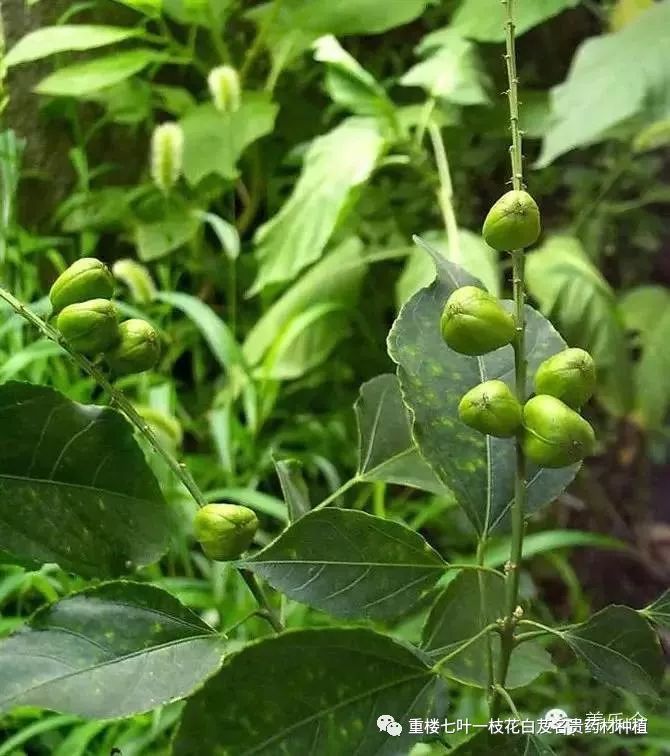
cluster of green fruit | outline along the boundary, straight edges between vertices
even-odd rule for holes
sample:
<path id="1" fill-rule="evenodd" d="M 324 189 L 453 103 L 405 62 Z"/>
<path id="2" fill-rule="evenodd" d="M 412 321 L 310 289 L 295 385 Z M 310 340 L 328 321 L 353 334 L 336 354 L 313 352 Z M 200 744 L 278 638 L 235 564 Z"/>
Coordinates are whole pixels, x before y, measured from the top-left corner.
<path id="1" fill-rule="evenodd" d="M 120 375 L 143 372 L 155 366 L 160 356 L 160 338 L 155 329 L 146 321 L 135 318 L 119 323 L 117 308 L 111 300 L 114 289 L 114 280 L 110 271 L 101 261 L 95 258 L 82 258 L 66 269 L 53 284 L 49 295 L 57 328 L 72 349 L 90 357 L 103 354 L 106 361 L 115 374 Z"/>
<path id="2" fill-rule="evenodd" d="M 577 412 L 593 394 L 596 382 L 595 366 L 592 357 L 584 350 L 571 348 L 554 355 L 541 364 L 534 377 L 535 396 L 522 404 L 502 380 L 490 380 L 476 386 L 464 395 L 459 405 L 459 416 L 465 424 L 485 434 L 503 438 L 521 436 L 525 457 L 542 467 L 559 468 L 571 465 L 594 453 L 595 437 L 592 426 Z M 497 298 L 474 286 L 458 288 L 449 298 L 441 316 L 441 333 L 446 344 L 455 351 L 471 356 L 482 355 L 515 342 L 517 325 L 514 317 L 505 310 Z M 536 241 L 540 232 L 539 210 L 531 196 L 522 191 L 512 191 L 503 196 L 491 209 L 484 224 L 483 235 L 489 245 L 501 251 L 522 249 Z"/>

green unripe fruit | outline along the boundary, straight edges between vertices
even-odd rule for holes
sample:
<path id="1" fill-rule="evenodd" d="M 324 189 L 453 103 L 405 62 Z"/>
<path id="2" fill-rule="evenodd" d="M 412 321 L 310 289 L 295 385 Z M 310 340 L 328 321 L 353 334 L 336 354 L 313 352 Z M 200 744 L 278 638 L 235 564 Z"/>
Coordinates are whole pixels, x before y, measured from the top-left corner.
<path id="1" fill-rule="evenodd" d="M 207 505 L 199 509 L 196 515 L 194 525 L 195 536 L 200 543 L 206 556 L 213 560 L 224 561 L 234 560 L 247 550 L 251 543 L 259 525 L 257 517 L 254 511 L 244 506 L 217 503 Z"/>
<path id="2" fill-rule="evenodd" d="M 565 404 L 576 409 L 584 405 L 593 394 L 596 384 L 596 370 L 594 361 L 590 354 L 584 350 L 577 348 L 570 348 L 551 357 L 543 362 L 539 367 L 535 376 L 535 388 L 537 394 L 547 394 L 562 400 Z"/>
<path id="3" fill-rule="evenodd" d="M 522 408 L 510 389 L 502 380 L 490 380 L 476 386 L 465 394 L 460 402 L 458 410 L 460 419 L 466 424 L 482 433 L 497 437 L 512 437 L 522 424 Z"/>
<path id="4" fill-rule="evenodd" d="M 122 323 L 119 327 L 119 341 L 115 347 L 105 355 L 106 361 L 116 374 L 120 375 L 143 372 L 152 368 L 156 365 L 160 356 L 160 339 L 156 330 L 147 322 L 141 319 L 130 319 Z"/>
<path id="5" fill-rule="evenodd" d="M 473 356 L 485 354 L 508 344 L 512 341 L 515 335 L 515 323 L 513 317 L 505 311 L 497 299 L 485 291 L 474 286 L 465 286 L 454 291 L 447 301 L 441 317 L 441 331 L 444 340 L 449 347 L 460 353 Z"/>
<path id="6" fill-rule="evenodd" d="M 499 251 L 509 251 L 522 249 L 531 245 L 538 239 L 541 229 L 539 208 L 530 194 L 521 190 L 512 190 L 503 195 L 491 208 L 484 222 L 483 229 L 483 236 L 488 245 Z"/>
<path id="7" fill-rule="evenodd" d="M 81 258 L 66 269 L 56 280 L 52 286 L 49 295 L 53 310 L 55 315 L 68 305 L 78 303 L 97 298 L 110 299 L 114 290 L 114 279 L 108 268 L 99 260 L 95 258 Z"/>
<path id="8" fill-rule="evenodd" d="M 571 465 L 593 453 L 595 445 L 595 435 L 592 426 L 576 412 L 557 398 L 547 395 L 539 395 L 530 399 L 524 406 L 523 417 L 524 426 L 523 447 L 526 457 L 541 467 L 552 468 L 559 468 Z"/>
<path id="9" fill-rule="evenodd" d="M 87 301 L 69 305 L 62 310 L 57 319 L 57 328 L 73 349 L 86 355 L 92 356 L 110 349 L 118 340 L 119 334 L 116 308 L 112 302 L 106 299 L 95 299 Z"/>

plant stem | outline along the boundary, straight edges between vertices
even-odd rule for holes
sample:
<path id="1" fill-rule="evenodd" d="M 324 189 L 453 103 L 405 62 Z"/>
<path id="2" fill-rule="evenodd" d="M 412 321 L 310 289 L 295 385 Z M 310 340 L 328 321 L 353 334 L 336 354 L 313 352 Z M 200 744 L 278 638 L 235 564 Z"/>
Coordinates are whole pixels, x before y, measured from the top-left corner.
<path id="1" fill-rule="evenodd" d="M 433 667 L 433 671 L 437 671 L 444 663 L 461 653 L 480 639 L 480 638 L 493 632 L 498 632 L 500 627 L 495 623 L 491 623 L 486 626 L 475 635 L 470 638 L 437 662 Z"/>
<path id="2" fill-rule="evenodd" d="M 496 685 L 495 688 L 496 692 L 505 699 L 511 711 L 517 720 L 521 720 L 519 713 L 510 695 L 506 689 L 500 685 Z"/>
<path id="3" fill-rule="evenodd" d="M 516 621 L 515 613 L 518 603 L 520 565 L 522 560 L 526 487 L 526 465 L 520 434 L 516 440 L 516 467 L 514 497 L 511 512 L 512 533 L 510 558 L 506 566 L 506 608 L 501 643 L 501 650 L 496 679 L 496 687 L 491 703 L 491 717 L 497 717 L 501 701 L 500 688 L 504 689 L 515 641 L 514 634 Z M 520 191 L 523 187 L 522 136 L 519 127 L 518 96 L 518 79 L 516 65 L 514 12 L 514 0 L 501 0 L 506 10 L 506 51 L 505 58 L 508 80 L 508 96 L 512 142 L 510 149 L 513 188 Z M 526 393 L 525 322 L 524 250 L 512 250 L 513 270 L 513 288 L 516 330 L 514 343 L 515 377 L 516 396 L 521 404 L 525 403 Z"/>
<path id="4" fill-rule="evenodd" d="M 428 129 L 435 157 L 440 184 L 438 194 L 438 199 L 447 235 L 450 260 L 457 264 L 461 264 L 461 259 L 457 220 L 453 206 L 453 188 L 446 150 L 444 144 L 439 127 L 435 123 L 429 122 Z"/>
<path id="5" fill-rule="evenodd" d="M 284 630 L 282 623 L 276 615 L 261 587 L 256 580 L 254 574 L 247 570 L 239 569 L 239 573 L 259 605 L 263 607 L 261 614 L 271 625 L 277 634 Z"/>

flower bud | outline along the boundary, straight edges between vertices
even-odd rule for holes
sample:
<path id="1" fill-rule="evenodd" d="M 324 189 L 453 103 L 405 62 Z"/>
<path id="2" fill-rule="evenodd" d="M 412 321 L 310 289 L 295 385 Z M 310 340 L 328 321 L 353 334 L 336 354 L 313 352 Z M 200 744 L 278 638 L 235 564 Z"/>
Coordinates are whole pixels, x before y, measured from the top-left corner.
<path id="1" fill-rule="evenodd" d="M 509 437 L 514 435 L 520 427 L 522 422 L 522 407 L 506 383 L 500 380 L 490 380 L 476 386 L 465 394 L 460 402 L 458 410 L 460 419 L 469 426 L 485 434 L 498 437 Z"/>
<path id="2" fill-rule="evenodd" d="M 165 123 L 156 127 L 153 133 L 151 147 L 151 174 L 154 182 L 161 191 L 167 194 L 180 177 L 182 169 L 183 151 L 183 132 L 180 125 L 176 123 Z"/>
<path id="3" fill-rule="evenodd" d="M 538 239 L 541 229 L 539 208 L 531 195 L 524 191 L 518 190 L 512 190 L 503 195 L 491 208 L 484 222 L 483 229 L 483 237 L 488 245 L 499 251 L 511 251 L 525 248 L 533 244 Z"/>
<path id="4" fill-rule="evenodd" d="M 117 314 L 115 305 L 107 299 L 99 298 L 66 306 L 58 315 L 56 323 L 59 331 L 73 349 L 86 355 L 92 356 L 111 348 L 117 341 L 119 337 Z"/>
<path id="5" fill-rule="evenodd" d="M 566 404 L 571 407 L 577 409 L 584 405 L 593 394 L 596 384 L 596 370 L 594 361 L 590 354 L 584 350 L 577 348 L 569 348 L 545 360 L 539 367 L 535 376 L 535 389 L 537 394 L 547 394 L 562 400 Z"/>
<path id="6" fill-rule="evenodd" d="M 215 68 L 210 71 L 208 78 L 208 84 L 212 99 L 217 110 L 221 112 L 235 112 L 240 108 L 241 91 L 239 77 L 237 71 L 230 66 L 224 65 Z"/>
<path id="7" fill-rule="evenodd" d="M 115 347 L 105 355 L 105 359 L 114 372 L 118 375 L 143 372 L 152 368 L 156 365 L 160 356 L 160 339 L 156 330 L 147 322 L 141 319 L 128 319 L 119 326 L 119 340 Z"/>
<path id="8" fill-rule="evenodd" d="M 465 286 L 454 291 L 446 303 L 441 319 L 441 331 L 444 340 L 449 347 L 460 353 L 473 356 L 485 354 L 508 344 L 512 341 L 515 335 L 515 323 L 513 317 L 505 311 L 497 299 L 483 290 L 474 286 Z"/>
<path id="9" fill-rule="evenodd" d="M 68 267 L 56 280 L 52 286 L 49 295 L 54 315 L 69 305 L 99 298 L 108 299 L 112 296 L 114 289 L 114 280 L 108 268 L 99 260 L 95 258 L 81 258 Z"/>
<path id="10" fill-rule="evenodd" d="M 523 445 L 524 452 L 527 458 L 541 467 L 552 468 L 559 468 L 571 465 L 593 453 L 595 446 L 595 435 L 592 426 L 576 412 L 557 398 L 546 395 L 539 395 L 530 399 L 524 406 L 523 415 L 524 428 Z"/>
<path id="11" fill-rule="evenodd" d="M 196 515 L 194 525 L 195 536 L 200 543 L 205 554 L 211 559 L 221 561 L 227 561 L 237 559 L 249 547 L 258 528 L 258 520 L 254 511 L 244 506 L 217 503 L 207 505 L 199 509 Z"/>

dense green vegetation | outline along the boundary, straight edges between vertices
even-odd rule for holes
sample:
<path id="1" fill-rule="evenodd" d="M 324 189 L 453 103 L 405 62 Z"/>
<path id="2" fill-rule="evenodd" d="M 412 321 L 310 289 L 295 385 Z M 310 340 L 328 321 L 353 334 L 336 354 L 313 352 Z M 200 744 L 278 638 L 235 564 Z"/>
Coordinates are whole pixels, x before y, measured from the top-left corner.
<path id="1" fill-rule="evenodd" d="M 438 754 L 449 753 L 663 754 L 670 750 L 665 644 L 670 627 L 668 527 L 670 474 L 670 182 L 670 0 L 515 0 L 517 91 L 503 4 L 495 0 L 89 0 L 3 0 L 0 48 L 0 756 L 216 754 Z M 645 715 L 648 735 L 478 736 L 467 746 L 466 731 L 408 734 L 409 717 L 487 722 L 490 716 L 537 719 L 556 707 L 584 720 L 588 713 Z M 543 232 L 535 245 L 537 217 L 510 256 L 506 208 L 483 229 L 481 225 L 500 195 L 525 186 L 539 206 Z M 452 330 L 443 313 L 446 301 L 468 285 L 487 289 L 484 330 Z M 552 395 L 574 431 L 569 453 L 551 434 L 555 409 L 537 419 L 524 401 L 533 390 Z M 580 366 L 592 355 L 597 379 L 577 385 L 540 364 L 568 346 Z M 489 378 L 502 405 L 495 422 L 480 416 L 482 393 L 466 394 Z M 397 739 L 378 731 L 375 720 L 393 714 L 406 729 Z M 96 279 L 74 279 L 71 264 L 96 257 L 110 270 L 86 263 Z M 520 545 L 517 513 L 526 518 L 522 567 L 507 564 Z M 525 278 L 525 346 L 516 340 Z M 212 560 L 239 556 L 253 534 L 253 546 L 240 563 Z M 518 103 L 524 161 L 513 126 Z M 224 511 L 202 506 L 216 501 L 244 507 Z M 517 447 L 526 451 L 520 487 Z M 516 628 L 527 637 L 512 652 Z"/>

